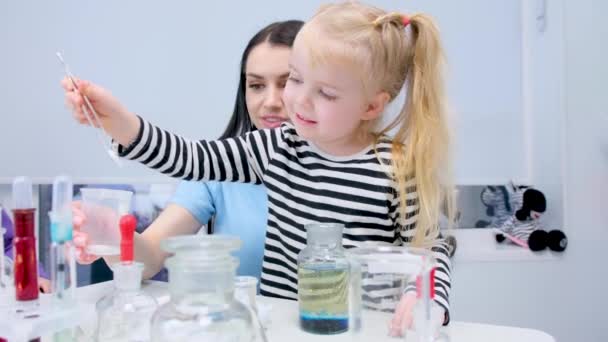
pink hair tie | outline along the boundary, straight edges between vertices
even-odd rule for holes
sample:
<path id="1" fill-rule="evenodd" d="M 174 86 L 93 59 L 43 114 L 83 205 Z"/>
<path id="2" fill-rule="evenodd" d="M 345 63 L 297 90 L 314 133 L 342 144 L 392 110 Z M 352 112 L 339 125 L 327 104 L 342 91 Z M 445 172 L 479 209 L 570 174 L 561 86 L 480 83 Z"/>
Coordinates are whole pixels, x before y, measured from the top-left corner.
<path id="1" fill-rule="evenodd" d="M 406 15 L 402 15 L 402 23 L 404 27 L 407 27 L 408 26 L 410 22 L 410 18 Z"/>

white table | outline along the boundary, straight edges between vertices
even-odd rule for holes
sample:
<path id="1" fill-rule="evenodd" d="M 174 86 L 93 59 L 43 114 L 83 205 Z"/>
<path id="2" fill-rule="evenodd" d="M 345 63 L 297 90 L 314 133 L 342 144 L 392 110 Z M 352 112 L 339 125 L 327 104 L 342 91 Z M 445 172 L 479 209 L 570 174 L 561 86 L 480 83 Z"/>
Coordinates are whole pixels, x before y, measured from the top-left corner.
<path id="1" fill-rule="evenodd" d="M 483 324 L 456 322 L 451 322 L 449 326 L 444 328 L 444 332 L 449 336 L 451 342 L 514 342 L 555 342 L 554 338 L 543 332 L 536 330 L 499 326 Z M 298 329 L 298 312 L 297 303 L 293 301 L 278 300 L 270 298 L 260 299 L 272 304 L 271 323 L 268 335 L 271 341 L 278 341 L 303 342 L 308 341 L 313 337 L 315 341 L 325 341 L 340 342 L 352 341 L 353 337 L 347 334 L 335 335 L 313 335 Z M 368 314 L 366 322 L 365 335 L 356 339 L 363 341 L 399 341 L 399 339 L 392 338 L 387 336 L 390 314 L 377 312 L 376 315 Z M 373 327 L 370 332 L 369 327 Z"/>
<path id="2" fill-rule="evenodd" d="M 270 341 L 308 342 L 312 340 L 317 341 L 328 341 L 337 342 L 353 340 L 353 336 L 346 334 L 324 336 L 320 335 L 313 335 L 300 330 L 298 324 L 298 308 L 296 302 L 264 297 L 258 297 L 259 302 L 272 307 L 270 314 L 271 322 L 267 334 Z M 451 322 L 445 331 L 450 337 L 451 342 L 509 342 L 513 341 L 522 342 L 555 342 L 554 338 L 546 333 L 537 330 L 500 326 L 483 324 L 459 322 Z M 366 320 L 367 327 L 371 326 L 376 329 L 366 329 L 366 336 L 358 336 L 365 341 L 401 341 L 387 336 L 387 324 L 390 316 L 380 313 L 371 316 L 371 322 Z M 83 287 L 78 289 L 78 298 L 82 301 L 93 303 L 111 290 L 112 286 L 111 281 L 90 286 Z M 166 283 L 158 282 L 146 282 L 143 287 L 145 291 L 155 297 L 162 304 L 169 300 Z"/>

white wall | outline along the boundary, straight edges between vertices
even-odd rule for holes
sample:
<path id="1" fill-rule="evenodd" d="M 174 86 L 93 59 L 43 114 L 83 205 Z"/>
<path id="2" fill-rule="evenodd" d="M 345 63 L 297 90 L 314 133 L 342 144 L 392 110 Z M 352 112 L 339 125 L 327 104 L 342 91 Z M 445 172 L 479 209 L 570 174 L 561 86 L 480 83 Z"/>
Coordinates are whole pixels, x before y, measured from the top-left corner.
<path id="1" fill-rule="evenodd" d="M 220 134 L 232 110 L 237 80 L 240 54 L 250 36 L 268 22 L 290 18 L 307 20 L 324 0 L 289 1 L 277 0 L 247 1 L 226 0 L 207 2 L 192 0 L 169 1 L 129 0 L 90 1 L 57 0 L 53 1 L 0 1 L 0 129 L 0 146 L 12 152 L 1 155 L 0 181 L 8 181 L 16 175 L 27 175 L 39 181 L 48 181 L 58 174 L 67 172 L 79 181 L 131 182 L 133 178 L 162 180 L 166 177 L 149 171 L 136 164 L 128 163 L 121 169 L 116 168 L 101 148 L 92 130 L 78 127 L 64 107 L 59 81 L 64 74 L 55 56 L 56 50 L 63 50 L 65 58 L 75 74 L 95 81 L 111 89 L 129 108 L 162 127 L 191 138 L 214 138 Z M 458 136 L 454 146 L 458 158 L 455 167 L 458 183 L 475 184 L 503 183 L 512 177 L 529 183 L 522 156 L 527 152 L 522 135 L 520 0 L 463 0 L 453 1 L 431 0 L 369 0 L 379 7 L 407 13 L 422 11 L 432 14 L 440 25 L 449 63 L 448 83 L 453 108 L 457 115 Z"/>
<path id="2" fill-rule="evenodd" d="M 541 262 L 495 263 L 470 263 L 455 265 L 453 299 L 454 319 L 512 325 L 541 329 L 550 333 L 559 341 L 608 341 L 608 317 L 605 312 L 608 305 L 606 286 L 608 282 L 608 268 L 605 264 L 608 235 L 608 209 L 605 197 L 608 192 L 608 103 L 603 82 L 608 78 L 608 48 L 606 41 L 608 26 L 604 17 L 608 10 L 608 2 L 601 0 L 564 0 L 565 62 L 565 75 L 564 102 L 567 113 L 565 151 L 565 225 L 569 238 L 569 247 L 561 260 Z M 561 25 L 552 22 L 550 17 L 548 25 Z M 558 1 L 549 4 L 559 6 Z M 547 59 L 547 63 L 552 63 L 554 59 Z"/>
<path id="3" fill-rule="evenodd" d="M 543 22 L 537 19 L 539 7 L 543 0 L 529 1 L 523 13 L 524 47 L 522 56 L 524 60 L 524 83 L 523 92 L 527 134 L 530 149 L 528 164 L 532 184 L 544 193 L 547 199 L 547 209 L 542 222 L 547 228 L 559 229 L 563 228 L 564 158 L 564 144 L 566 112 L 564 96 L 565 88 L 564 57 L 565 42 L 564 11 L 563 0 L 554 0 L 547 3 Z"/>

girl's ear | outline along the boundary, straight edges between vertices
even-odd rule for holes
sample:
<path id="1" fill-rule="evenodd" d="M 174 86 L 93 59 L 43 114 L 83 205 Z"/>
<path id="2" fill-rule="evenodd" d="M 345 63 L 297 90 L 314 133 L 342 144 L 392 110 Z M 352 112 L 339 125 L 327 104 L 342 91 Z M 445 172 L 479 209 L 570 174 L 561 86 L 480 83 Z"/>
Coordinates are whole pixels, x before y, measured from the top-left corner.
<path id="1" fill-rule="evenodd" d="M 380 92 L 371 98 L 370 102 L 368 102 L 367 107 L 364 112 L 362 119 L 367 121 L 374 120 L 380 116 L 383 112 L 386 106 L 390 100 L 390 95 L 386 92 Z"/>

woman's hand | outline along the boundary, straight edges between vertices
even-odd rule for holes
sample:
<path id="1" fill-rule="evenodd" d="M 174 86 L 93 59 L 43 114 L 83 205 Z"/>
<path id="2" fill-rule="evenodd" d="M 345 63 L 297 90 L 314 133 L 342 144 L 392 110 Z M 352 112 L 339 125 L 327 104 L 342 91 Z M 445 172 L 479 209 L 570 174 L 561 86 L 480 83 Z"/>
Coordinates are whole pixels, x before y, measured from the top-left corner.
<path id="1" fill-rule="evenodd" d="M 76 259 L 78 263 L 83 264 L 90 264 L 100 258 L 99 256 L 87 253 L 87 249 L 89 242 L 88 234 L 81 231 L 81 229 L 86 220 L 86 216 L 82 208 L 82 202 L 78 201 L 74 201 L 72 204 L 73 228 L 73 240 L 75 248 L 76 254 Z"/>

